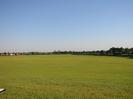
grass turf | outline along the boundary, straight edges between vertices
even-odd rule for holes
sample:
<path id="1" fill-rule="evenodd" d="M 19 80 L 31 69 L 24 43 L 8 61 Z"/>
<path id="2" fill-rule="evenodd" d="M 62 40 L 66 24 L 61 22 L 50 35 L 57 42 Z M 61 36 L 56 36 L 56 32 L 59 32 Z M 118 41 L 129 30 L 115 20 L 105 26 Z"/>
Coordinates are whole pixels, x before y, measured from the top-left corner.
<path id="1" fill-rule="evenodd" d="M 0 94 L 0 99 L 132 99 L 133 97 L 133 59 L 126 58 L 122 57 L 97 56 L 91 56 L 57 55 L 48 55 L 40 56 L 34 55 L 32 56 L 1 56 L 0 59 L 0 87 L 5 88 L 6 88 L 6 92 Z"/>

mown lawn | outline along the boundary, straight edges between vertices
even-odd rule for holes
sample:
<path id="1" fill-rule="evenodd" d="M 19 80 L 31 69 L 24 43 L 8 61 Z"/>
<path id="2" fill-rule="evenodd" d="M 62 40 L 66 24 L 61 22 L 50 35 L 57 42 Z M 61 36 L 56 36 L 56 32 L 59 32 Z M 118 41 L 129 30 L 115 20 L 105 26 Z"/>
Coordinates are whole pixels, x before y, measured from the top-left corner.
<path id="1" fill-rule="evenodd" d="M 0 94 L 0 99 L 133 99 L 133 59 L 125 58 L 121 57 L 97 56 L 91 56 L 57 55 L 45 55 L 40 56 L 34 55 L 36 56 L 0 56 L 0 87 L 2 88 L 6 88 L 6 92 Z"/>

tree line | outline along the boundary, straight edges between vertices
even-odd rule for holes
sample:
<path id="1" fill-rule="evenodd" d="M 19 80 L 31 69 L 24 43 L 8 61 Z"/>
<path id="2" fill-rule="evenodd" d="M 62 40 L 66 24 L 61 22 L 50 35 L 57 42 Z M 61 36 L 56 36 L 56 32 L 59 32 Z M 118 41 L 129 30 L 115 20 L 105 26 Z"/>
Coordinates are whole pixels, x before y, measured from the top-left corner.
<path id="1" fill-rule="evenodd" d="M 98 55 L 113 56 L 133 56 L 133 48 L 127 48 L 119 47 L 121 48 L 115 47 L 114 47 L 110 48 L 110 49 L 105 51 L 105 50 L 90 51 L 56 51 L 51 54 L 65 54 L 80 55 Z"/>
<path id="2" fill-rule="evenodd" d="M 108 50 L 104 50 L 90 51 L 60 51 L 46 52 L 20 52 L 22 53 L 18 52 L 14 52 L 12 53 L 8 52 L 0 53 L 1 56 L 6 56 L 21 55 L 60 55 L 64 54 L 79 55 L 98 55 L 113 56 L 128 56 L 133 57 L 133 48 L 127 48 L 119 47 L 121 48 L 115 47 L 113 47 Z"/>

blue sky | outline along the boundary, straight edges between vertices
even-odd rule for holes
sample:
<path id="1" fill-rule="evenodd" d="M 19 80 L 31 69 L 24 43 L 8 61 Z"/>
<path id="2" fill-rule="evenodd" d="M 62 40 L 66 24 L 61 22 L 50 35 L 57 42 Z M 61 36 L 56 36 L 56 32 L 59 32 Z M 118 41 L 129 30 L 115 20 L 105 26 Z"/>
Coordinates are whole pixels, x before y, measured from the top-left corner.
<path id="1" fill-rule="evenodd" d="M 99 50 L 103 49 L 105 50 L 113 46 L 116 47 L 133 47 L 133 0 L 0 0 L 0 52 L 9 51 L 42 51 L 65 50 Z"/>

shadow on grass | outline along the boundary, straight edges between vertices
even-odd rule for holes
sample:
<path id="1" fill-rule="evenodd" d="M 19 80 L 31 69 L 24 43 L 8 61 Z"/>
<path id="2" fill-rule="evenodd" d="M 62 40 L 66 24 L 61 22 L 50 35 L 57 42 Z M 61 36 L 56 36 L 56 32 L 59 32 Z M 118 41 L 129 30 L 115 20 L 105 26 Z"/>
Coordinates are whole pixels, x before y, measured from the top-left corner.
<path id="1" fill-rule="evenodd" d="M 120 57 L 124 57 L 129 59 L 133 59 L 133 56 L 118 56 Z"/>
<path id="2" fill-rule="evenodd" d="M 133 56 L 130 56 L 127 58 L 132 59 L 133 59 Z"/>
<path id="3" fill-rule="evenodd" d="M 117 56 L 113 55 L 115 56 L 108 56 L 111 57 L 121 57 L 129 59 L 133 59 L 133 55 L 129 56 L 119 56 L 121 55 Z M 94 56 L 107 56 L 105 55 L 91 55 Z"/>

